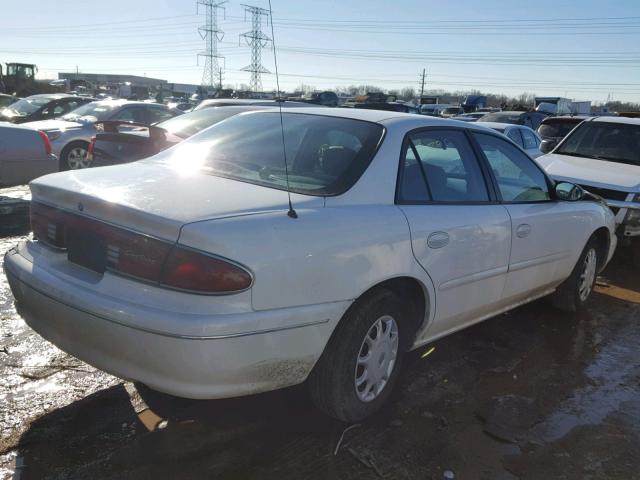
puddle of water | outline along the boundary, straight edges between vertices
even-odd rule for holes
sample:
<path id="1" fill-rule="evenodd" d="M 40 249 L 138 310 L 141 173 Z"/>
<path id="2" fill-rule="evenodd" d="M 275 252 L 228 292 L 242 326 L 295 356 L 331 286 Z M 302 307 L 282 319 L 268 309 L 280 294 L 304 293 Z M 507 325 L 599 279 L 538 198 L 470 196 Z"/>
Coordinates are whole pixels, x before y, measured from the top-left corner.
<path id="1" fill-rule="evenodd" d="M 585 373 L 591 380 L 590 384 L 574 392 L 572 396 L 561 404 L 560 408 L 543 422 L 533 429 L 533 437 L 537 440 L 544 442 L 553 442 L 562 438 L 575 428 L 580 426 L 600 424 L 606 417 L 620 408 L 623 403 L 638 398 L 640 387 L 636 381 L 631 384 L 624 383 L 627 378 L 636 378 L 640 372 L 640 365 L 628 360 L 634 356 L 633 352 L 637 349 L 638 338 L 631 329 L 627 328 L 622 330 L 617 336 L 609 341 L 596 356 L 593 362 L 585 369 Z"/>

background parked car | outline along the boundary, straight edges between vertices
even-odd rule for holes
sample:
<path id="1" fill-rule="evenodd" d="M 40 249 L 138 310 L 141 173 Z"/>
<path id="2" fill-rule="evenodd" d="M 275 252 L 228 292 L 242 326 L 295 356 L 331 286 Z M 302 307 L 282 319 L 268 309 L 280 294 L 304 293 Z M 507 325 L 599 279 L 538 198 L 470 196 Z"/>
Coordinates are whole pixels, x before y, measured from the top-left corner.
<path id="1" fill-rule="evenodd" d="M 519 125 L 523 125 L 536 130 L 544 118 L 546 118 L 550 115 L 541 112 L 505 111 L 489 113 L 477 121 L 480 122 L 484 122 L 507 123 Z"/>
<path id="2" fill-rule="evenodd" d="M 314 92 L 308 95 L 301 98 L 300 101 L 307 103 L 316 105 L 320 105 L 330 107 L 337 107 L 339 103 L 339 99 L 336 93 L 331 91 L 327 91 L 323 92 Z"/>
<path id="3" fill-rule="evenodd" d="M 12 95 L 4 94 L 0 93 L 0 109 L 7 107 L 12 104 L 19 100 L 19 98 Z"/>
<path id="4" fill-rule="evenodd" d="M 468 122 L 474 122 L 481 118 L 487 114 L 487 112 L 470 112 L 472 113 L 467 113 L 453 117 L 452 119 L 455 120 L 463 121 Z"/>
<path id="5" fill-rule="evenodd" d="M 58 170 L 57 158 L 52 153 L 50 143 L 45 133 L 20 125 L 14 125 L 0 122 L 0 188 L 25 184 L 38 177 Z"/>
<path id="6" fill-rule="evenodd" d="M 624 243 L 632 247 L 632 260 L 635 266 L 640 267 L 640 119 L 617 117 L 593 117 L 585 120 L 567 135 L 552 152 L 537 159 L 551 177 L 559 181 L 571 181 L 610 202 L 616 217 L 616 222 L 620 225 L 618 232 Z M 614 202 L 631 202 L 637 209 L 619 208 Z"/>
<path id="7" fill-rule="evenodd" d="M 446 118 L 461 115 L 465 113 L 463 108 L 459 106 L 451 106 L 453 107 L 448 107 L 441 111 L 441 116 Z"/>
<path id="8" fill-rule="evenodd" d="M 487 127 L 502 133 L 523 149 L 533 158 L 537 158 L 543 154 L 540 149 L 541 140 L 535 131 L 528 127 L 524 126 L 505 123 L 485 122 L 484 122 L 478 124 Z"/>
<path id="9" fill-rule="evenodd" d="M 580 123 L 584 120 L 591 117 L 585 116 L 555 116 L 543 119 L 537 130 L 537 132 L 543 142 L 541 149 L 543 153 L 547 153 L 553 149 L 558 143 Z"/>
<path id="10" fill-rule="evenodd" d="M 284 101 L 280 102 L 273 99 L 209 99 L 203 101 L 193 109 L 195 111 L 210 107 L 233 106 L 247 106 L 251 105 L 272 106 L 276 106 L 280 105 L 284 108 L 288 108 L 299 107 L 308 108 L 310 104 L 296 101 Z"/>
<path id="11" fill-rule="evenodd" d="M 408 113 L 419 113 L 419 108 L 413 105 L 401 102 L 373 102 L 369 103 L 355 103 L 352 108 L 361 109 L 368 109 L 390 111 Z"/>
<path id="12" fill-rule="evenodd" d="M 162 104 L 138 102 L 123 100 L 105 100 L 84 105 L 56 120 L 28 123 L 29 127 L 46 132 L 50 139 L 54 153 L 60 158 L 60 170 L 87 168 L 89 164 L 87 157 L 88 149 L 91 139 L 96 133 L 94 122 L 108 120 L 126 122 L 132 122 L 144 125 L 151 125 L 183 113 L 179 110 L 170 108 Z"/>
<path id="13" fill-rule="evenodd" d="M 131 162 L 154 155 L 213 125 L 230 117 L 244 112 L 269 109 L 275 107 L 249 106 L 231 106 L 207 108 L 168 119 L 152 126 L 121 131 L 121 127 L 127 127 L 129 123 L 114 121 L 97 122 L 98 133 L 92 139 L 88 151 L 88 162 L 91 167 L 110 165 Z"/>
<path id="14" fill-rule="evenodd" d="M 81 106 L 94 100 L 94 99 L 87 97 L 74 96 L 65 94 L 39 94 L 20 99 L 0 111 L 0 121 L 6 121 L 14 123 L 23 123 L 56 118 L 61 116 Z"/>

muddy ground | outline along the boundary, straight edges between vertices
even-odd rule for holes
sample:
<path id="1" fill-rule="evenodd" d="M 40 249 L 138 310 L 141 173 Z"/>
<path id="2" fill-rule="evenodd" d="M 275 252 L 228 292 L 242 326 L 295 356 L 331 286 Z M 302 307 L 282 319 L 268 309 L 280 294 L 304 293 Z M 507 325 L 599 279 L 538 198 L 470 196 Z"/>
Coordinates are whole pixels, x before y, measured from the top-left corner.
<path id="1" fill-rule="evenodd" d="M 640 277 L 628 265 L 622 251 L 601 277 L 587 313 L 573 315 L 554 311 L 544 299 L 455 334 L 411 355 L 391 406 L 374 418 L 343 433 L 347 425 L 325 418 L 311 407 L 303 387 L 247 398 L 219 401 L 187 401 L 148 391 L 143 386 L 125 383 L 64 354 L 30 330 L 16 314 L 4 275 L 0 275 L 0 479 L 139 479 L 210 478 L 233 479 L 439 479 L 446 478 L 467 479 L 640 479 Z M 0 238 L 0 254 L 23 237 L 14 233 Z M 431 347 L 436 349 L 423 359 L 421 354 Z"/>

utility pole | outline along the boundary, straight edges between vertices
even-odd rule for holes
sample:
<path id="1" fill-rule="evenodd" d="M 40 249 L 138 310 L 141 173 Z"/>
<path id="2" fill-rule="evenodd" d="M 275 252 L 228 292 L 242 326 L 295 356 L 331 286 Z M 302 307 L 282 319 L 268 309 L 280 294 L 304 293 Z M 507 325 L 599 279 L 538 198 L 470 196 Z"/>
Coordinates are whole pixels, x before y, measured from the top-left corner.
<path id="1" fill-rule="evenodd" d="M 240 40 L 244 39 L 247 45 L 251 47 L 252 51 L 251 56 L 251 64 L 241 69 L 251 73 L 250 87 L 252 91 L 257 92 L 262 91 L 261 73 L 270 73 L 261 63 L 261 51 L 272 39 L 262 32 L 262 23 L 263 17 L 269 19 L 269 10 L 258 7 L 246 5 L 242 4 L 245 9 L 245 22 L 248 14 L 251 14 L 252 30 L 246 33 L 240 34 Z"/>
<path id="2" fill-rule="evenodd" d="M 197 28 L 201 37 L 205 42 L 205 51 L 198 54 L 198 58 L 201 56 L 205 57 L 205 62 L 202 80 L 202 87 L 207 90 L 215 88 L 215 77 L 220 70 L 220 83 L 222 76 L 222 70 L 219 66 L 219 59 L 224 59 L 224 56 L 218 53 L 218 42 L 222 40 L 224 33 L 218 28 L 218 11 L 222 8 L 224 13 L 223 5 L 228 0 L 197 0 L 197 6 L 202 5 L 205 7 L 206 24 Z"/>
<path id="3" fill-rule="evenodd" d="M 426 70 L 424 67 L 422 72 L 421 79 L 421 91 L 420 96 L 421 100 L 424 95 L 424 91 L 426 76 Z"/>

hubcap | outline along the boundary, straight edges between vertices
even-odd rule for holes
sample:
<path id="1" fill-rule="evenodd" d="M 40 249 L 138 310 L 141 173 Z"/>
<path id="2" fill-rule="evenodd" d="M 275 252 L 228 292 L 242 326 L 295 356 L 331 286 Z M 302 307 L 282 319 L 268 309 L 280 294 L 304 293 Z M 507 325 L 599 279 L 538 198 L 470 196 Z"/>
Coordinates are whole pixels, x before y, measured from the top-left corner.
<path id="1" fill-rule="evenodd" d="M 376 320 L 365 336 L 359 351 L 355 372 L 355 389 L 360 400 L 367 402 L 375 400 L 385 387 L 395 367 L 398 351 L 398 327 L 393 317 L 386 315 Z"/>
<path id="2" fill-rule="evenodd" d="M 582 272 L 580 276 L 578 290 L 580 301 L 586 301 L 592 290 L 596 275 L 597 265 L 597 255 L 595 249 L 591 248 L 587 253 L 584 262 Z"/>
<path id="3" fill-rule="evenodd" d="M 90 167 L 90 162 L 87 156 L 87 149 L 80 147 L 75 147 L 68 153 L 67 157 L 67 161 L 70 169 L 81 169 Z"/>

